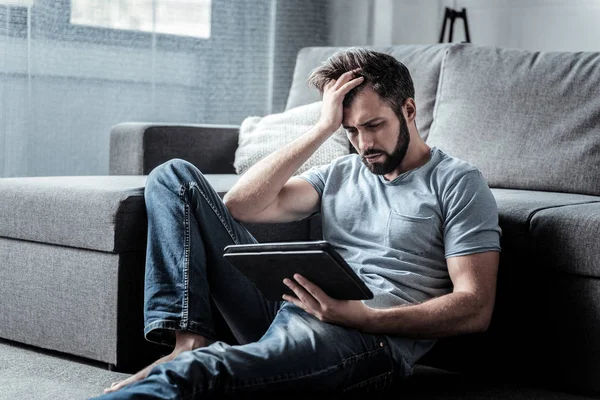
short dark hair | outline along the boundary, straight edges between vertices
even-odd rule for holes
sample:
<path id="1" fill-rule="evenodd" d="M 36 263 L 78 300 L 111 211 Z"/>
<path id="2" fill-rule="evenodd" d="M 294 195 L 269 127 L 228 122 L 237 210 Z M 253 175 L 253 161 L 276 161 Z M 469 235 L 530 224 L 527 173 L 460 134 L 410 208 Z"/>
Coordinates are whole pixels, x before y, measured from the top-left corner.
<path id="1" fill-rule="evenodd" d="M 405 100 L 409 98 L 414 98 L 414 86 L 408 68 L 392 56 L 387 54 L 363 48 L 354 47 L 333 53 L 323 64 L 312 71 L 308 79 L 309 84 L 315 86 L 322 95 L 325 86 L 329 81 L 338 79 L 345 72 L 361 68 L 359 75 L 365 77 L 364 82 L 346 94 L 344 101 L 344 107 L 349 106 L 358 92 L 367 85 L 371 84 L 374 91 L 388 104 L 400 118 L 401 108 Z"/>

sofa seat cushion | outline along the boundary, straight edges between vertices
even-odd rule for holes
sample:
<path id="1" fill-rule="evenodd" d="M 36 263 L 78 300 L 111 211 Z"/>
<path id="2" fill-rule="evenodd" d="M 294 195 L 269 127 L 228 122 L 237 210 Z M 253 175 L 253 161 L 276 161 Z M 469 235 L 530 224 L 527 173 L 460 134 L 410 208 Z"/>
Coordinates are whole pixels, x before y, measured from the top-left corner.
<path id="1" fill-rule="evenodd" d="M 0 237 L 45 243 L 115 253 L 145 249 L 147 224 L 143 193 L 147 176 L 74 176 L 64 177 L 9 178 L 0 179 Z M 217 191 L 224 193 L 238 180 L 238 175 L 206 175 L 209 181 Z"/>
<path id="2" fill-rule="evenodd" d="M 536 237 L 531 235 L 532 221 L 541 213 L 551 210 L 559 214 L 567 207 L 577 205 L 592 204 L 600 202 L 600 197 L 594 196 L 563 193 L 531 191 L 508 189 L 492 189 L 498 206 L 499 224 L 502 230 L 501 243 L 502 250 L 500 268 L 498 279 L 499 287 L 503 286 L 502 292 L 515 290 L 515 286 L 522 280 L 522 273 L 534 273 L 539 264 L 533 250 L 536 245 Z M 548 269 L 553 263 L 548 263 Z M 499 291 L 498 296 L 504 296 Z"/>
<path id="3" fill-rule="evenodd" d="M 600 278 L 600 197 L 597 202 L 586 204 L 574 204 L 557 208 L 550 208 L 539 211 L 532 217 L 531 222 L 530 234 L 532 238 L 534 255 L 539 260 L 539 264 L 547 269 L 551 268 L 555 271 L 577 275 Z"/>
<path id="4" fill-rule="evenodd" d="M 540 211 L 569 205 L 583 204 L 600 202 L 600 196 L 581 195 L 576 194 L 509 189 L 502 189 L 492 188 L 491 190 L 496 200 L 498 206 L 499 218 L 500 224 L 503 230 L 503 237 L 510 233 L 522 236 L 528 232 L 532 218 Z M 560 208 L 556 212 L 561 213 Z"/>
<path id="5" fill-rule="evenodd" d="M 503 275 L 514 273 L 506 270 L 515 270 L 515 273 L 521 273 L 523 268 L 530 268 L 534 263 L 526 261 L 532 259 L 532 247 L 535 243 L 536 238 L 531 233 L 533 219 L 539 221 L 541 215 L 550 210 L 559 215 L 569 206 L 600 203 L 600 196 L 595 196 L 550 192 L 545 192 L 510 189 L 500 189 L 492 188 L 498 206 L 499 222 L 502 232 L 501 243 L 502 249 L 501 266 Z"/>

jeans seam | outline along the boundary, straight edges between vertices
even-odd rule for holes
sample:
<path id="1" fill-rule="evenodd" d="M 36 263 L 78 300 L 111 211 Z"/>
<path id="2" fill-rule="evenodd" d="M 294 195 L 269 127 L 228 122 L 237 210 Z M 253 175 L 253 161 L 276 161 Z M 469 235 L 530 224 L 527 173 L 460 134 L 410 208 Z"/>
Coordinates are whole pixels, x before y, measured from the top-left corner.
<path id="1" fill-rule="evenodd" d="M 188 304 L 189 306 L 189 277 L 190 241 L 190 232 L 189 209 L 189 205 L 185 202 L 184 197 L 185 185 L 182 185 L 179 193 L 180 198 L 184 205 L 184 261 L 183 265 L 184 283 L 184 292 L 182 310 L 182 317 L 180 323 L 180 327 L 183 329 L 187 328 L 189 313 Z"/>
<path id="2" fill-rule="evenodd" d="M 178 329 L 177 321 L 173 320 L 165 319 L 160 319 L 147 324 L 144 328 L 144 337 L 153 330 L 157 328 L 161 329 L 176 330 Z M 211 340 L 216 341 L 216 335 L 214 331 L 202 324 L 192 321 L 193 322 L 188 321 L 187 325 L 187 330 L 190 332 L 196 333 L 206 337 Z"/>
<path id="3" fill-rule="evenodd" d="M 165 345 L 169 345 L 172 344 L 165 340 L 163 336 L 159 336 L 159 340 L 154 340 L 148 339 L 148 335 L 151 331 L 155 329 L 154 326 L 158 327 L 162 329 L 176 329 L 176 325 L 175 321 L 163 320 L 158 320 L 146 325 L 144 328 L 144 338 L 150 342 L 157 343 Z M 167 327 L 159 326 L 160 325 L 167 325 Z"/>
<path id="4" fill-rule="evenodd" d="M 235 244 L 240 244 L 235 234 L 229 225 L 225 220 L 214 204 L 197 184 L 196 182 L 190 182 L 189 185 L 190 189 L 196 188 L 221 222 Z"/>
<path id="5" fill-rule="evenodd" d="M 221 223 L 228 233 L 235 244 L 239 244 L 235 234 L 216 207 L 210 200 L 203 190 L 199 187 L 197 183 L 192 181 L 181 185 L 179 192 L 180 199 L 183 203 L 184 207 L 184 261 L 183 269 L 184 279 L 184 292 L 182 310 L 182 316 L 180 326 L 183 329 L 187 329 L 189 317 L 189 274 L 190 270 L 189 266 L 190 260 L 190 205 L 185 200 L 185 193 L 186 189 L 190 191 L 196 188 L 205 201 L 213 211 Z"/>

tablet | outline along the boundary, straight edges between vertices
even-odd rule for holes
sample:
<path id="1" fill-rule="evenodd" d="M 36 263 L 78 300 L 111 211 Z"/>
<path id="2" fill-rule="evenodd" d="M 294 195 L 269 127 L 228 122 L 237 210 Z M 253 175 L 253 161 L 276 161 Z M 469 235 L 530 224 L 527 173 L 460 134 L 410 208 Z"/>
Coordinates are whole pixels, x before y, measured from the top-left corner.
<path id="1" fill-rule="evenodd" d="M 296 295 L 283 282 L 284 277 L 293 280 L 293 274 L 298 273 L 317 285 L 332 298 L 343 300 L 354 300 L 373 299 L 373 294 L 364 283 L 344 260 L 327 241 L 316 241 L 312 242 L 298 242 L 230 245 L 225 248 L 224 257 L 254 283 L 267 299 L 281 302 L 283 294 Z"/>

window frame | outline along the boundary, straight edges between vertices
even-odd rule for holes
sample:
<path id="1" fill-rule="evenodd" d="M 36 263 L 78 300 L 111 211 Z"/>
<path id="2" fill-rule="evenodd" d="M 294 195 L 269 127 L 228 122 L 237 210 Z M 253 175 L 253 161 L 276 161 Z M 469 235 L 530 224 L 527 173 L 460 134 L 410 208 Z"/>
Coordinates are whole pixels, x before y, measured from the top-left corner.
<path id="1" fill-rule="evenodd" d="M 213 40 L 213 30 L 211 25 L 211 34 L 209 38 L 203 38 L 163 33 L 156 33 L 124 29 L 111 28 L 81 25 L 71 23 L 71 0 L 34 0 L 33 9 L 47 2 L 47 6 L 52 8 L 53 13 L 41 13 L 42 18 L 38 22 L 55 26 L 56 29 L 44 33 L 44 38 L 75 42 L 80 42 L 131 48 L 148 48 L 155 40 L 157 49 L 166 50 L 205 47 Z M 0 7 L 6 7 L 10 9 L 9 26 L 8 36 L 27 38 L 27 30 L 28 6 L 5 5 L 0 2 Z M 6 19 L 0 18 L 0 31 L 6 23 Z M 213 9 L 215 0 L 211 0 L 211 14 Z M 36 36 L 36 30 L 32 29 L 32 38 Z"/>

